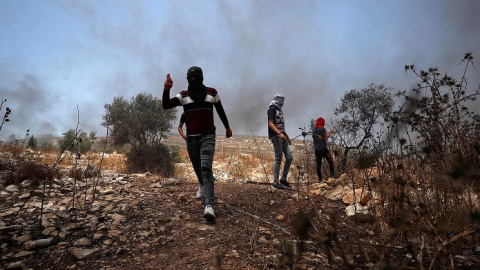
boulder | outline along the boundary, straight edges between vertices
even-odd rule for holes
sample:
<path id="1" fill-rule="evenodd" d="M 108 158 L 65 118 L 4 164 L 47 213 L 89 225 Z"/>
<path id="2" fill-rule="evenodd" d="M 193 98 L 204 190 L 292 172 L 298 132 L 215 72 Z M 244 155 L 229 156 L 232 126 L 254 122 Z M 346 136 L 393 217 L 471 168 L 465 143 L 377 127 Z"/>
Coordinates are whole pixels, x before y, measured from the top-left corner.
<path id="1" fill-rule="evenodd" d="M 345 195 L 342 199 L 343 203 L 346 205 L 350 205 L 354 203 L 359 202 L 361 206 L 366 206 L 369 201 L 373 200 L 374 196 L 366 190 L 362 189 L 355 189 L 355 191 L 352 191 Z"/>
<path id="2" fill-rule="evenodd" d="M 363 206 L 358 203 L 356 203 L 347 207 L 345 211 L 347 216 L 348 217 L 357 221 L 364 222 L 372 222 L 375 220 L 375 216 L 369 208 L 368 206 Z"/>

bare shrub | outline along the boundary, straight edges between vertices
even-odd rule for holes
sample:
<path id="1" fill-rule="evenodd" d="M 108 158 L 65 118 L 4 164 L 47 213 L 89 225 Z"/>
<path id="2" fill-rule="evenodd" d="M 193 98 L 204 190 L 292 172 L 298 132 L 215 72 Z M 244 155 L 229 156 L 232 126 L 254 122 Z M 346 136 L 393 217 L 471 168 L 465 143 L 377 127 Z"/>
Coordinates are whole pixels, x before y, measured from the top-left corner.
<path id="1" fill-rule="evenodd" d="M 169 177 L 173 176 L 174 172 L 174 162 L 178 155 L 178 152 L 175 152 L 170 148 L 162 144 L 158 144 L 153 146 L 147 145 L 141 148 L 132 148 L 130 152 L 127 155 L 127 162 L 126 160 L 127 171 L 131 173 L 138 172 L 148 172 L 158 174 Z"/>
<path id="2" fill-rule="evenodd" d="M 2 149 L 2 151 L 8 151 L 8 149 L 15 150 L 12 154 L 12 158 L 0 158 L 0 183 L 5 186 L 13 184 L 17 185 L 21 183 L 26 180 L 30 180 L 33 186 L 38 186 L 44 181 L 50 181 L 55 178 L 61 178 L 61 174 L 59 170 L 55 169 L 51 169 L 48 165 L 44 164 L 37 163 L 36 161 L 29 160 L 18 156 L 18 147 L 13 147 L 15 148 Z"/>

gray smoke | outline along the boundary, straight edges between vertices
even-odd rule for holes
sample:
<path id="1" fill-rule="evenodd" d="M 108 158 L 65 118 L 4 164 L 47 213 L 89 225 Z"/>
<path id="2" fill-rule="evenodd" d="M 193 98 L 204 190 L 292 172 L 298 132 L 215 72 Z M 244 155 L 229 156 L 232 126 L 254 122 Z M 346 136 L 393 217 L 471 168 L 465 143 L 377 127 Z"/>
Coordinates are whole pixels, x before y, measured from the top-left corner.
<path id="1" fill-rule="evenodd" d="M 218 90 L 234 134 L 267 135 L 267 108 L 275 92 L 286 96 L 284 111 L 288 133 L 293 137 L 314 118 L 321 116 L 327 119 L 333 118 L 333 110 L 343 94 L 353 88 L 361 89 L 372 83 L 381 84 L 400 90 L 409 90 L 417 81 L 414 76 L 405 74 L 403 66 L 410 63 L 425 69 L 435 65 L 442 71 L 461 74 L 458 64 L 465 52 L 472 51 L 475 57 L 480 57 L 475 50 L 480 42 L 479 15 L 480 1 L 405 1 L 395 2 L 373 1 L 352 2 L 332 1 L 190 1 L 184 0 L 159 2 L 123 1 L 68 1 L 52 0 L 41 4 L 69 19 L 68 26 L 59 36 L 65 38 L 61 41 L 53 41 L 47 45 L 58 48 L 58 52 L 49 54 L 47 59 L 33 60 L 16 55 L 5 55 L 0 49 L 0 98 L 8 98 L 7 106 L 12 108 L 12 121 L 0 133 L 0 140 L 13 132 L 21 136 L 28 127 L 33 134 L 60 134 L 76 126 L 79 111 L 82 130 L 105 134 L 104 128 L 100 125 L 105 103 L 111 103 L 116 95 L 129 99 L 141 92 L 151 93 L 160 99 L 166 74 L 171 73 L 174 83 L 172 96 L 187 87 L 185 76 L 188 67 L 195 65 L 204 68 L 205 84 Z M 0 22 L 2 30 L 12 25 L 20 14 L 10 15 Z M 472 87 L 480 82 L 479 72 L 472 69 L 468 79 Z M 44 44 L 50 37 L 45 32 L 45 40 L 38 40 L 39 34 L 32 33 L 19 33 L 32 35 L 31 44 Z M 0 4 L 4 13 L 15 11 L 6 0 Z M 50 30 L 63 29 L 65 22 L 54 21 Z M 225 133 L 218 117 L 216 123 L 218 134 Z"/>

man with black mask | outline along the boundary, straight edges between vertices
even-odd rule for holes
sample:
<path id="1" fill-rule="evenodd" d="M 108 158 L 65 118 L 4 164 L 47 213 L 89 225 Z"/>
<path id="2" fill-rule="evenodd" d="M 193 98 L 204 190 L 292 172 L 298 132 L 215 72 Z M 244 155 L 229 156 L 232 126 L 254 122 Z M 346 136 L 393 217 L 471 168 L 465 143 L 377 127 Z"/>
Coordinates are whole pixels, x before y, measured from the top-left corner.
<path id="1" fill-rule="evenodd" d="M 183 106 L 184 111 L 187 136 L 187 150 L 195 172 L 198 175 L 202 175 L 198 179 L 200 186 L 195 197 L 205 197 L 205 202 L 204 217 L 209 221 L 215 221 L 215 216 L 213 208 L 214 200 L 214 178 L 212 168 L 215 146 L 215 130 L 213 108 L 214 106 L 226 130 L 226 137 L 230 138 L 232 134 L 227 117 L 216 89 L 207 87 L 203 83 L 203 72 L 201 67 L 193 66 L 187 70 L 188 91 L 182 91 L 174 97 L 170 99 L 170 90 L 174 84 L 169 73 L 164 84 L 164 89 L 162 97 L 162 105 L 164 109 L 169 109 L 178 106 Z"/>

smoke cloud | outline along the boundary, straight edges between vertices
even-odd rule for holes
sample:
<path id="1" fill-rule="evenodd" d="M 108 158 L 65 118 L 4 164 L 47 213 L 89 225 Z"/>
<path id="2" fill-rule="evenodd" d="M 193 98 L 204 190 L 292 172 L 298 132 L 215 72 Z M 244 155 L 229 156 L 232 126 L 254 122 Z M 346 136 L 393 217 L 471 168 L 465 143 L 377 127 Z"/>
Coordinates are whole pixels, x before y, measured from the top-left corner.
<path id="1" fill-rule="evenodd" d="M 403 66 L 410 63 L 423 68 L 435 66 L 442 71 L 461 74 L 459 63 L 464 53 L 471 50 L 475 57 L 480 38 L 479 18 L 476 13 L 480 8 L 479 1 L 403 1 L 399 2 L 369 1 L 356 2 L 346 1 L 185 1 L 62 1 L 56 0 L 43 2 L 0 1 L 0 34 L 7 39 L 0 46 L 0 98 L 8 98 L 6 105 L 12 109 L 11 121 L 0 130 L 0 141 L 11 134 L 22 136 L 27 128 L 36 136 L 47 134 L 58 136 L 79 124 L 85 132 L 97 131 L 100 136 L 106 133 L 101 124 L 105 104 L 112 102 L 116 95 L 129 99 L 141 92 L 151 93 L 160 99 L 166 73 L 171 73 L 174 82 L 172 96 L 188 86 L 185 77 L 188 67 L 195 65 L 202 67 L 206 85 L 217 89 L 235 134 L 267 135 L 267 106 L 276 92 L 286 96 L 284 110 L 287 132 L 293 137 L 301 133 L 298 128 L 308 127 L 310 119 L 321 116 L 327 119 L 333 117 L 334 108 L 346 91 L 363 88 L 372 83 L 384 84 L 397 90 L 409 90 L 416 81 L 412 75 L 405 74 Z M 473 69 L 468 78 L 472 87 L 479 86 L 480 74 Z M 216 117 L 217 134 L 224 134 L 224 127 Z"/>

